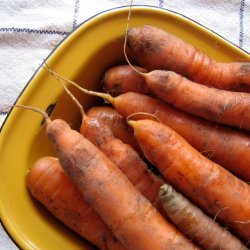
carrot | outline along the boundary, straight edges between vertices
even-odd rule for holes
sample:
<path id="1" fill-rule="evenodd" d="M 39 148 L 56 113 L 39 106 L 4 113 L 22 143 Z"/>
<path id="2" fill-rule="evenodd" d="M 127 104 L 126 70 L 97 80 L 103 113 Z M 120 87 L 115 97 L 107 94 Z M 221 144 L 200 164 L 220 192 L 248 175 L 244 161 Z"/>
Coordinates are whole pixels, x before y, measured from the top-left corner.
<path id="1" fill-rule="evenodd" d="M 217 63 L 201 51 L 177 37 L 166 32 L 158 28 L 148 25 L 145 26 L 137 27 L 130 29 L 127 34 L 127 43 L 138 63 L 149 71 L 153 70 L 162 69 L 173 71 L 194 81 L 205 85 L 227 90 L 245 92 L 250 92 L 250 62 Z"/>
<path id="2" fill-rule="evenodd" d="M 188 114 L 176 109 L 171 106 L 166 104 L 159 100 L 140 94 L 130 92 L 112 99 L 108 97 L 111 104 L 125 117 L 138 112 L 144 112 L 152 114 L 159 118 L 164 124 L 170 127 L 183 137 L 195 148 L 217 163 L 221 165 L 242 179 L 248 182 L 250 181 L 250 138 L 248 134 L 238 130 L 216 124 Z"/>
<path id="3" fill-rule="evenodd" d="M 113 136 L 110 130 L 107 126 L 101 126 L 97 123 L 95 119 L 91 119 L 84 122 L 81 132 L 84 136 L 98 147 L 111 161 L 115 163 L 118 168 L 124 173 L 133 184 L 149 201 L 153 203 L 155 207 L 162 211 L 159 201 L 158 197 L 158 193 L 160 186 L 165 182 L 161 178 L 156 176 L 151 170 L 149 170 L 146 164 L 140 157 L 136 151 L 128 145 L 117 139 Z"/>
<path id="4" fill-rule="evenodd" d="M 135 113 L 142 112 L 152 114 L 159 118 L 164 124 L 172 128 L 183 137 L 195 148 L 236 175 L 248 182 L 250 181 L 250 137 L 246 133 L 227 127 L 222 126 L 188 114 L 176 109 L 173 107 L 159 100 L 140 94 L 131 92 L 115 97 L 110 96 L 109 94 L 86 90 L 74 82 L 60 76 L 54 72 L 58 78 L 62 79 L 73 85 L 85 93 L 103 98 L 114 106 L 119 113 L 125 117 Z"/>
<path id="5" fill-rule="evenodd" d="M 49 117 L 47 113 L 32 107 L 20 105 L 13 105 L 13 107 L 18 107 L 32 110 L 41 114 L 45 117 L 46 135 L 53 145 L 61 165 L 66 173 L 73 181 L 80 191 L 87 202 L 94 208 L 121 243 L 128 249 L 134 250 L 169 249 L 197 249 L 197 247 L 187 240 L 177 229 L 167 222 L 157 210 L 152 205 L 133 185 L 115 164 L 93 144 L 78 132 L 71 129 L 69 125 L 64 120 L 58 119 L 52 121 Z"/>
<path id="6" fill-rule="evenodd" d="M 105 72 L 103 80 L 103 90 L 113 96 L 117 96 L 124 93 L 132 91 L 141 93 L 145 94 L 149 94 L 150 90 L 146 84 L 144 79 L 139 73 L 134 70 L 128 65 L 119 65 L 121 66 L 116 66 L 109 69 Z M 146 73 L 146 70 L 140 67 L 136 66 L 133 67 L 139 72 Z"/>
<path id="7" fill-rule="evenodd" d="M 135 84 L 140 84 L 140 89 L 135 86 L 130 86 L 127 88 L 124 87 L 121 93 L 132 91 L 140 93 L 144 93 L 143 88 L 143 83 L 146 87 L 147 93 L 151 92 L 162 99 L 162 100 L 167 102 L 182 110 L 204 118 L 210 120 L 242 128 L 250 129 L 250 107 L 250 95 L 247 93 L 240 93 L 215 89 L 207 87 L 191 81 L 173 72 L 169 71 L 157 70 L 147 73 L 143 73 L 139 76 L 139 72 L 136 71 L 128 65 L 124 66 L 120 66 L 112 68 L 107 72 L 109 72 L 106 77 L 107 87 L 106 87 L 109 91 L 120 86 L 127 83 L 123 76 L 122 70 L 126 71 L 126 73 Z M 134 74 L 130 72 L 134 70 Z"/>
<path id="8" fill-rule="evenodd" d="M 89 109 L 87 113 L 87 117 L 97 118 L 99 122 L 108 126 L 111 130 L 115 138 L 120 139 L 120 140 L 134 148 L 140 155 L 142 154 L 135 138 L 131 127 L 127 125 L 125 118 L 121 115 L 113 108 L 109 106 L 97 106 Z"/>
<path id="9" fill-rule="evenodd" d="M 178 190 L 203 209 L 207 213 L 218 218 L 234 230 L 237 235 L 246 239 L 250 239 L 250 188 L 248 184 L 242 181 L 217 164 L 206 158 L 187 143 L 181 136 L 165 125 L 155 121 L 149 120 L 128 121 L 128 123 L 134 128 L 134 132 L 138 142 L 146 158 L 157 167 L 168 182 Z"/>
<path id="10" fill-rule="evenodd" d="M 158 70 L 156 70 L 146 74 L 143 74 L 148 85 L 154 93 L 156 95 L 166 102 L 172 104 L 176 107 L 182 110 L 212 121 L 250 130 L 250 93 L 244 93 L 234 92 L 223 90 L 219 90 L 214 88 L 210 88 L 191 81 L 173 72 Z"/>
<path id="11" fill-rule="evenodd" d="M 122 171 L 139 191 L 151 202 L 155 205 L 155 207 L 162 211 L 159 201 L 158 195 L 158 191 L 160 187 L 164 182 L 161 178 L 156 176 L 151 170 L 149 170 L 146 164 L 140 157 L 136 151 L 131 147 L 120 140 L 115 138 L 109 128 L 98 123 L 96 119 L 84 119 L 81 128 L 81 134 L 83 135 L 100 149 L 112 162 L 116 164 L 118 168 Z"/>
<path id="12" fill-rule="evenodd" d="M 83 198 L 81 193 L 71 180 L 64 172 L 58 160 L 53 157 L 41 157 L 34 165 L 31 169 L 27 177 L 27 185 L 32 196 L 45 206 L 53 215 L 78 234 L 92 243 L 102 250 L 110 249 L 125 249 L 118 241 L 111 231 L 96 212 Z"/>
<path id="13" fill-rule="evenodd" d="M 124 143 L 120 139 L 115 138 L 111 130 L 106 124 L 100 123 L 98 119 L 92 117 L 88 117 L 85 113 L 82 106 L 60 79 L 55 76 L 56 78 L 64 89 L 76 104 L 79 108 L 82 115 L 82 123 L 80 129 L 80 133 L 98 147 L 111 161 L 115 163 L 118 167 L 129 179 L 141 193 L 161 211 L 162 211 L 161 205 L 159 201 L 158 195 L 158 191 L 160 187 L 164 182 L 161 178 L 156 176 L 148 167 L 135 150 L 130 146 Z M 54 73 L 50 71 L 53 74 Z"/>
<path id="14" fill-rule="evenodd" d="M 79 133 L 71 129 L 65 121 L 57 119 L 47 123 L 46 133 L 49 139 L 53 144 L 61 164 L 66 172 L 78 187 L 81 192 L 88 203 L 94 208 L 121 243 L 129 249 L 143 250 L 162 249 L 191 249 L 196 248 L 185 237 L 163 218 L 146 198 L 145 199 L 115 164 L 109 160 L 105 154 Z"/>
<path id="15" fill-rule="evenodd" d="M 247 249 L 239 240 L 228 231 L 222 227 L 204 213 L 199 208 L 194 205 L 187 199 L 179 193 L 175 191 L 173 187 L 165 183 L 160 189 L 159 195 L 162 202 L 164 208 L 168 216 L 176 227 L 181 231 L 189 238 L 200 245 L 205 249 L 210 250 L 218 249 L 225 250 L 232 250 Z"/>

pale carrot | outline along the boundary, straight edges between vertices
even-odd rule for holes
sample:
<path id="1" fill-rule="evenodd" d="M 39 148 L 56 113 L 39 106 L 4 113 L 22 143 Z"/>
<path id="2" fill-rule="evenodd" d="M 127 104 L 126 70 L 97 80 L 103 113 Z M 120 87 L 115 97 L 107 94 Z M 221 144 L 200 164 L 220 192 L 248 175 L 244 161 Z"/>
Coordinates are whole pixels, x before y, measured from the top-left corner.
<path id="1" fill-rule="evenodd" d="M 239 250 L 248 249 L 241 242 L 226 229 L 222 227 L 214 220 L 206 215 L 205 213 L 193 204 L 186 198 L 182 194 L 175 191 L 173 187 L 165 183 L 160 189 L 159 195 L 163 205 L 164 210 L 165 210 L 168 216 L 175 226 L 187 236 L 188 238 L 202 246 L 205 249 L 210 250 L 214 250 L 218 249 L 223 250 Z"/>

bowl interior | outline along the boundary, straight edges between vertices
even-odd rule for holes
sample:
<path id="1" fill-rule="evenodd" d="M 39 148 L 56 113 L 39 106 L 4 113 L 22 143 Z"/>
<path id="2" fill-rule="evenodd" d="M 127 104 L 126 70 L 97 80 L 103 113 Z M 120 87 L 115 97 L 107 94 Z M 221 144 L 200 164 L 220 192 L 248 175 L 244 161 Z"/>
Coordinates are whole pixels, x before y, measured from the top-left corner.
<path id="1" fill-rule="evenodd" d="M 54 151 L 44 133 L 43 119 L 40 115 L 33 112 L 15 108 L 12 111 L 1 130 L 0 153 L 0 215 L 4 226 L 16 243 L 23 249 L 72 249 L 92 249 L 91 245 L 69 230 L 57 220 L 39 204 L 31 198 L 26 187 L 26 174 L 39 157 L 47 155 L 54 155 Z M 102 76 L 107 68 L 125 62 L 123 54 L 123 36 L 128 12 L 128 8 L 118 8 L 98 15 L 82 24 L 59 45 L 46 60 L 49 66 L 59 74 L 76 82 L 88 89 L 99 90 Z M 218 61 L 224 62 L 249 60 L 249 55 L 191 20 L 172 12 L 150 7 L 133 7 L 130 27 L 147 24 L 153 25 L 164 29 L 178 36 L 199 48 Z M 43 110 L 50 110 L 52 119 L 63 118 L 74 128 L 78 129 L 81 119 L 79 110 L 51 75 L 44 68 L 39 68 L 18 100 L 19 104 L 37 107 Z M 75 95 L 85 108 L 102 103 L 101 99 L 85 95 L 75 89 L 70 88 Z"/>

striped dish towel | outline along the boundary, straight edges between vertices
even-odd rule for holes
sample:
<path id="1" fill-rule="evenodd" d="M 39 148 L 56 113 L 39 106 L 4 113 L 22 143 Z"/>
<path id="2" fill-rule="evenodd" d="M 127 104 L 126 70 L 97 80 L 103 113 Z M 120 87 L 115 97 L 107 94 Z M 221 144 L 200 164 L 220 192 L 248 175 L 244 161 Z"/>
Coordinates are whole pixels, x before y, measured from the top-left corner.
<path id="1" fill-rule="evenodd" d="M 92 16 L 107 9 L 130 4 L 130 0 L 64 0 L 1 0 L 0 3 L 0 127 L 7 115 L 6 107 L 14 102 L 19 95 L 26 84 L 38 67 L 58 43 L 83 21 Z M 250 50 L 250 0 L 185 0 L 187 1 L 179 0 L 172 1 L 168 0 L 134 0 L 134 5 L 150 5 L 175 11 L 188 17 L 198 22 L 219 34 L 236 45 L 249 52 Z M 0 225 L 0 249 L 18 249 L 7 235 Z"/>

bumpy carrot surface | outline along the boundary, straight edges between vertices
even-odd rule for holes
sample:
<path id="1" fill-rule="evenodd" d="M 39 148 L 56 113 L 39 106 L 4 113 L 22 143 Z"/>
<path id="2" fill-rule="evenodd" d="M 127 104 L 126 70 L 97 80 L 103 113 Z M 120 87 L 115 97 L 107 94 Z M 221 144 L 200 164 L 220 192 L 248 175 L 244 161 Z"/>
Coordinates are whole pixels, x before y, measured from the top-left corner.
<path id="1" fill-rule="evenodd" d="M 215 87 L 216 88 L 234 91 L 246 92 L 250 92 L 250 62 L 217 63 L 198 49 L 177 37 L 166 32 L 158 28 L 148 25 L 142 26 L 133 28 L 128 31 L 127 43 L 139 64 L 144 67 L 149 71 L 153 70 L 162 69 L 170 70 L 202 84 Z"/>
<path id="2" fill-rule="evenodd" d="M 137 142 L 134 136 L 133 131 L 131 127 L 127 125 L 125 118 L 120 114 L 113 108 L 109 106 L 95 106 L 97 107 L 93 107 L 88 110 L 87 115 L 89 117 L 97 118 L 100 122 L 108 126 L 111 130 L 115 138 L 120 139 L 120 140 L 134 148 L 140 155 L 142 153 L 141 152 Z"/>
<path id="3" fill-rule="evenodd" d="M 103 124 L 99 123 L 97 119 L 88 117 L 84 119 L 81 128 L 81 133 L 86 138 L 96 145 L 110 160 L 116 164 L 119 169 L 123 172 L 139 191 L 161 211 L 160 203 L 158 197 L 158 193 L 160 186 L 164 183 L 163 179 L 158 177 L 150 170 L 148 168 L 146 164 L 140 157 L 136 151 L 130 146 L 124 143 L 120 140 L 115 138 L 112 133 L 109 127 Z"/>
<path id="4" fill-rule="evenodd" d="M 76 186 L 65 173 L 60 165 L 58 159 L 51 157 L 43 157 L 38 160 L 31 169 L 27 177 L 27 185 L 32 196 L 45 206 L 51 213 L 71 229 L 101 249 L 106 250 L 120 250 L 125 249 L 113 234 L 93 208 L 84 200 L 82 195 Z"/>
<path id="5" fill-rule="evenodd" d="M 181 194 L 175 191 L 173 187 L 165 183 L 160 189 L 159 195 L 162 202 L 164 208 L 168 216 L 175 226 L 192 240 L 200 245 L 205 249 L 210 250 L 220 249 L 221 250 L 246 250 L 247 248 L 234 236 L 231 233 L 221 226 L 211 218 L 209 217 L 201 210 L 193 204 Z"/>
<path id="6" fill-rule="evenodd" d="M 111 68 L 106 71 L 103 80 L 103 87 L 104 91 L 112 95 L 113 96 L 117 96 L 124 93 L 132 91 L 141 93 L 145 94 L 149 94 L 150 90 L 146 84 L 144 78 L 138 73 L 128 65 L 119 65 L 121 66 L 116 66 Z M 137 66 L 133 66 L 137 71 L 141 72 L 146 73 L 146 70 L 142 68 Z"/>
<path id="7" fill-rule="evenodd" d="M 78 106 L 82 115 L 82 123 L 80 128 L 80 132 L 89 140 L 95 144 L 99 149 L 105 153 L 105 155 L 121 169 L 129 179 L 145 197 L 151 201 L 157 208 L 161 209 L 160 203 L 158 197 L 158 193 L 159 187 L 163 184 L 163 180 L 156 176 L 149 170 L 147 166 L 144 162 L 139 156 L 137 152 L 130 146 L 124 143 L 120 140 L 114 137 L 112 131 L 110 127 L 101 122 L 95 117 L 88 117 L 85 113 L 82 107 L 77 100 L 67 88 L 61 81 L 59 81 L 64 89 L 71 97 Z"/>
<path id="8" fill-rule="evenodd" d="M 223 166 L 242 178 L 244 180 L 249 181 L 250 177 L 249 164 L 248 165 L 250 155 L 249 138 L 246 134 L 224 127 L 220 127 L 213 123 L 194 117 L 163 104 L 159 101 L 144 95 L 142 95 L 131 92 L 121 95 L 117 97 L 113 97 L 109 94 L 86 90 L 70 80 L 60 77 L 73 85 L 85 93 L 101 97 L 103 98 L 113 105 L 119 113 L 126 117 L 132 114 L 140 112 L 144 112 L 155 115 L 157 117 L 164 123 L 172 128 L 184 137 L 190 144 L 203 153 L 208 153 L 210 157 L 218 163 L 222 163 Z"/>
<path id="9" fill-rule="evenodd" d="M 86 118 L 83 122 L 81 128 L 81 133 L 86 138 L 96 145 L 111 161 L 115 163 L 118 168 L 122 171 L 141 193 L 158 208 L 161 210 L 161 208 L 158 197 L 159 187 L 164 183 L 163 179 L 158 177 L 150 170 L 148 168 L 146 164 L 140 157 L 136 151 L 131 147 L 120 140 L 115 138 L 112 133 L 108 126 L 101 124 L 94 118 Z"/>
<path id="10" fill-rule="evenodd" d="M 148 85 L 156 96 L 182 110 L 209 120 L 215 121 L 219 123 L 235 126 L 241 128 L 250 129 L 250 93 L 244 93 L 234 92 L 223 90 L 219 90 L 214 88 L 210 88 L 191 81 L 186 78 L 179 75 L 174 72 L 160 70 L 156 70 L 149 73 L 145 74 L 145 78 Z"/>
<path id="11" fill-rule="evenodd" d="M 159 100 L 137 93 L 130 92 L 111 99 L 110 97 L 109 102 L 115 107 L 117 111 L 125 117 L 138 112 L 145 112 L 154 115 L 160 119 L 162 123 L 170 127 L 183 137 L 194 147 L 199 151 L 205 154 L 209 158 L 218 163 L 238 176 L 242 179 L 248 182 L 250 181 L 250 138 L 248 134 L 233 129 L 228 127 L 220 126 L 216 124 L 188 114 L 176 109 L 170 105 L 166 104 Z"/>
<path id="12" fill-rule="evenodd" d="M 178 231 L 162 217 L 152 205 L 133 185 L 128 179 L 107 156 L 89 141 L 76 131 L 72 130 L 67 123 L 58 119 L 47 124 L 46 134 L 54 146 L 61 164 L 66 172 L 78 187 L 81 192 L 88 203 L 91 204 L 119 240 L 125 246 L 129 249 L 141 250 L 164 249 L 194 249 L 195 247 Z"/>
<path id="13" fill-rule="evenodd" d="M 129 123 L 134 129 L 137 140 L 147 159 L 156 166 L 168 182 L 174 187 L 203 209 L 207 213 L 218 218 L 232 228 L 238 236 L 243 237 L 248 241 L 250 237 L 250 186 L 246 183 L 237 178 L 220 166 L 206 158 L 192 147 L 179 135 L 174 131 L 165 125 L 155 121 L 149 120 L 141 120 L 137 121 L 129 121 Z"/>

